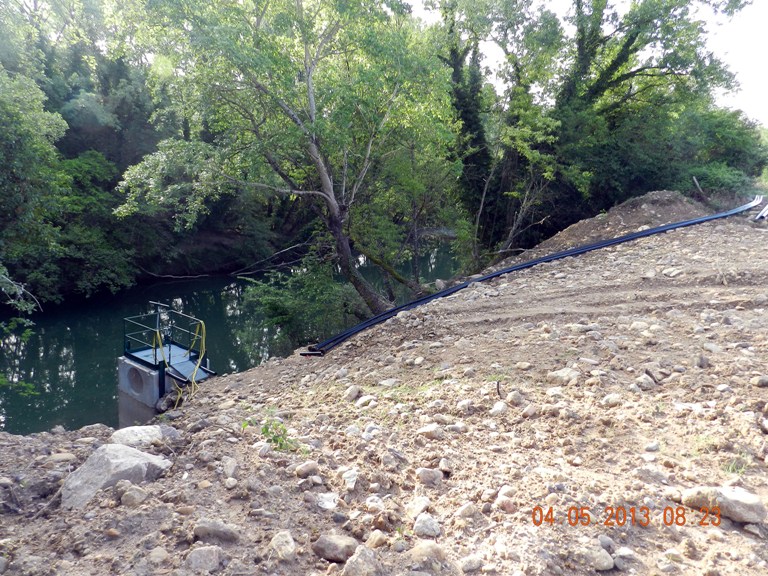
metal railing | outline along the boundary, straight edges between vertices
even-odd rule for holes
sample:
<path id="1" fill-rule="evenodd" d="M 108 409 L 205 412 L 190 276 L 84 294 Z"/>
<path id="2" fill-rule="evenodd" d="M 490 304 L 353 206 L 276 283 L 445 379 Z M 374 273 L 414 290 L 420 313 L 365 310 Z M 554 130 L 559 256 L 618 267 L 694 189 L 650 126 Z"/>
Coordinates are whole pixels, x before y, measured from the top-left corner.
<path id="1" fill-rule="evenodd" d="M 204 326 L 203 322 L 192 316 L 174 310 L 164 304 L 156 302 L 149 302 L 155 306 L 155 311 L 134 316 L 124 318 L 124 353 L 135 356 L 143 352 L 140 357 L 146 361 L 146 352 L 152 350 L 151 358 L 154 365 L 164 362 L 168 364 L 172 363 L 172 356 L 175 347 L 183 349 L 183 353 L 188 359 L 200 357 L 204 344 Z"/>

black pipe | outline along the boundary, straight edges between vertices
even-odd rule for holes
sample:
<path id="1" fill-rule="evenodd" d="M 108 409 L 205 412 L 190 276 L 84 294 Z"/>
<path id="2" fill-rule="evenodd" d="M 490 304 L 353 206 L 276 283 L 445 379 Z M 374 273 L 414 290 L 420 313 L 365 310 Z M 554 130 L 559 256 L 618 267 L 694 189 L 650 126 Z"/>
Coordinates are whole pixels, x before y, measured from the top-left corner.
<path id="1" fill-rule="evenodd" d="M 307 351 L 299 352 L 303 356 L 321 356 L 359 332 L 392 318 L 400 312 L 412 309 L 436 299 L 449 296 L 463 289 L 476 282 L 483 282 L 513 272 L 533 267 L 540 264 L 578 255 L 672 230 L 686 227 L 724 218 L 744 212 L 761 204 L 763 196 L 757 196 L 751 202 L 728 211 L 717 214 L 665 225 L 570 249 L 508 267 L 474 280 L 468 281 L 393 308 L 375 316 L 333 337 L 322 342 L 308 347 Z"/>

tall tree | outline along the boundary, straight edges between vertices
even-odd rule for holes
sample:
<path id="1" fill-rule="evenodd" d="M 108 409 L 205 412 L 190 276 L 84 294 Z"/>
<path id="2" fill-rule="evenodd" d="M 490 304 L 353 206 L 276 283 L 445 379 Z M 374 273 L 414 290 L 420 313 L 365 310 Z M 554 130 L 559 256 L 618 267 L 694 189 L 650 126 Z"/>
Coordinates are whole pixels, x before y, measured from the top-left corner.
<path id="1" fill-rule="evenodd" d="M 400 145 L 394 138 L 401 129 L 426 130 L 426 122 L 437 120 L 429 103 L 444 92 L 444 78 L 419 44 L 404 6 L 396 0 L 383 4 L 372 0 L 337 2 L 330 0 L 253 0 L 217 2 L 161 0 L 153 3 L 131 2 L 117 4 L 114 12 L 126 38 L 153 54 L 156 78 L 173 92 L 173 102 L 191 129 L 163 147 L 159 154 L 126 172 L 123 186 L 129 194 L 125 212 L 137 209 L 142 203 L 181 202 L 193 216 L 210 198 L 252 188 L 305 198 L 314 205 L 333 241 L 340 270 L 374 312 L 385 310 L 389 304 L 358 272 L 346 228 L 350 213 L 369 191 L 369 171 Z M 184 156 L 195 164 L 186 171 L 184 186 L 166 186 L 155 176 L 172 156 L 179 160 Z M 200 139 L 203 122 L 215 137 L 205 143 Z"/>
<path id="2" fill-rule="evenodd" d="M 478 34 L 474 22 L 468 22 L 462 6 L 455 0 L 447 0 L 440 5 L 445 33 L 444 53 L 440 58 L 449 68 L 451 73 L 452 103 L 461 126 L 455 153 L 462 163 L 462 171 L 460 196 L 465 209 L 478 219 L 477 235 L 487 236 L 484 214 L 488 212 L 486 201 L 487 179 L 490 173 L 491 159 L 483 118 L 487 108 L 483 92 L 485 81 L 482 73 Z"/>
<path id="3" fill-rule="evenodd" d="M 631 156 L 618 161 L 617 151 L 645 153 L 639 148 L 617 147 L 617 134 L 630 135 L 622 126 L 637 126 L 635 118 L 644 117 L 648 132 L 662 130 L 687 107 L 698 107 L 703 102 L 711 105 L 713 90 L 731 86 L 732 76 L 707 48 L 704 23 L 695 17 L 695 8 L 705 8 L 732 14 L 744 5 L 743 1 L 702 0 L 695 2 L 684 0 L 638 0 L 622 13 L 605 0 L 575 0 L 570 22 L 575 30 L 563 78 L 557 93 L 553 115 L 560 123 L 558 134 L 558 153 L 562 161 L 583 179 L 571 182 L 585 192 L 592 191 L 604 196 L 598 203 L 625 199 L 632 191 L 620 173 L 623 169 L 619 164 L 634 164 Z"/>
<path id="4" fill-rule="evenodd" d="M 495 41 L 506 55 L 501 69 L 506 82 L 504 126 L 498 131 L 503 157 L 487 194 L 508 196 L 507 233 L 501 248 L 542 239 L 540 234 L 519 235 L 533 224 L 546 236 L 576 220 L 632 195 L 679 181 L 680 165 L 671 165 L 670 148 L 680 143 L 684 112 L 712 110 L 714 89 L 730 86 L 731 76 L 706 47 L 704 23 L 696 18 L 697 10 L 712 10 L 731 15 L 745 4 L 743 0 L 638 0 L 627 4 L 611 3 L 606 0 L 574 0 L 563 27 L 556 16 L 531 0 L 484 0 L 462 8 L 482 37 Z M 749 148 L 754 139 L 741 138 L 740 142 Z"/>
<path id="5" fill-rule="evenodd" d="M 564 44 L 563 32 L 557 17 L 533 0 L 446 0 L 440 3 L 444 21 L 446 62 L 453 70 L 454 104 L 462 124 L 462 139 L 459 146 L 464 162 L 464 204 L 474 217 L 477 240 L 486 247 L 507 248 L 527 226 L 526 222 L 539 205 L 549 183 L 554 177 L 554 160 L 550 152 L 556 123 L 547 116 L 547 101 L 551 99 L 560 68 L 559 54 Z M 494 102 L 486 90 L 480 97 L 483 82 L 477 52 L 480 40 L 495 43 L 505 57 L 496 75 L 503 80 L 506 89 Z M 476 249 L 475 260 L 480 259 Z"/>
<path id="6" fill-rule="evenodd" d="M 66 125 L 60 115 L 44 111 L 45 96 L 33 81 L 22 76 L 12 77 L 0 67 L 0 261 L 13 271 L 30 249 L 45 250 L 56 246 L 59 231 L 49 223 L 48 205 L 55 197 L 62 183 L 59 171 L 57 153 L 53 143 L 63 135 Z"/>

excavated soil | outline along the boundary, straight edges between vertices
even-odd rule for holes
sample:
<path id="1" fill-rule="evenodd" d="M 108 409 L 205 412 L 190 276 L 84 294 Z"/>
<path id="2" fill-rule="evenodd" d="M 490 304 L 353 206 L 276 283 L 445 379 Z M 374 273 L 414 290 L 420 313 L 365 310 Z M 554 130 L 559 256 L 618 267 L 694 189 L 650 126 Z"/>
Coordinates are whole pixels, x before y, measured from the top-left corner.
<path id="1" fill-rule="evenodd" d="M 351 339 L 324 357 L 275 359 L 247 372 L 216 377 L 180 408 L 160 416 L 157 423 L 177 430 L 138 449 L 167 458 L 173 466 L 157 479 L 134 487 L 124 482 L 98 491 L 83 508 L 64 509 L 59 488 L 114 431 L 100 424 L 73 431 L 56 430 L 24 437 L 0 433 L 0 575 L 180 575 L 206 573 L 229 575 L 457 575 L 470 573 L 508 575 L 655 574 L 768 575 L 768 430 L 768 227 L 741 215 L 628 243 L 501 277 L 400 315 Z M 525 255 L 525 259 L 664 223 L 709 214 L 712 210 L 672 192 L 655 192 L 575 225 Z M 691 490 L 698 487 L 744 497 L 742 502 L 694 500 Z"/>

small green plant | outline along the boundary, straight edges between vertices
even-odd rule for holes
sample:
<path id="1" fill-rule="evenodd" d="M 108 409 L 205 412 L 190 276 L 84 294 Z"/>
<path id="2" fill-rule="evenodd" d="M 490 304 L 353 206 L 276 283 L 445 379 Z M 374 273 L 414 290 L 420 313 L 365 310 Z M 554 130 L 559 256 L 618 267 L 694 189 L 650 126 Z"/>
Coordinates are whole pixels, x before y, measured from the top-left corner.
<path id="1" fill-rule="evenodd" d="M 402 524 L 397 526 L 395 530 L 396 532 L 395 540 L 399 540 L 404 541 L 411 539 L 413 536 L 413 531 Z"/>
<path id="2" fill-rule="evenodd" d="M 241 422 L 241 432 L 244 432 L 249 426 L 253 426 L 257 424 L 257 423 L 254 418 L 247 418 Z"/>
<path id="3" fill-rule="evenodd" d="M 693 455 L 711 454 L 717 452 L 720 444 L 717 439 L 709 435 L 698 435 L 694 440 L 692 450 Z"/>
<path id="4" fill-rule="evenodd" d="M 298 443 L 289 437 L 287 429 L 283 423 L 276 419 L 268 419 L 261 425 L 261 433 L 266 439 L 268 443 L 272 445 L 275 450 L 284 451 L 294 451 L 298 449 Z"/>
<path id="5" fill-rule="evenodd" d="M 749 467 L 750 461 L 748 455 L 744 454 L 741 454 L 726 463 L 722 466 L 723 471 L 730 474 L 743 475 Z"/>

